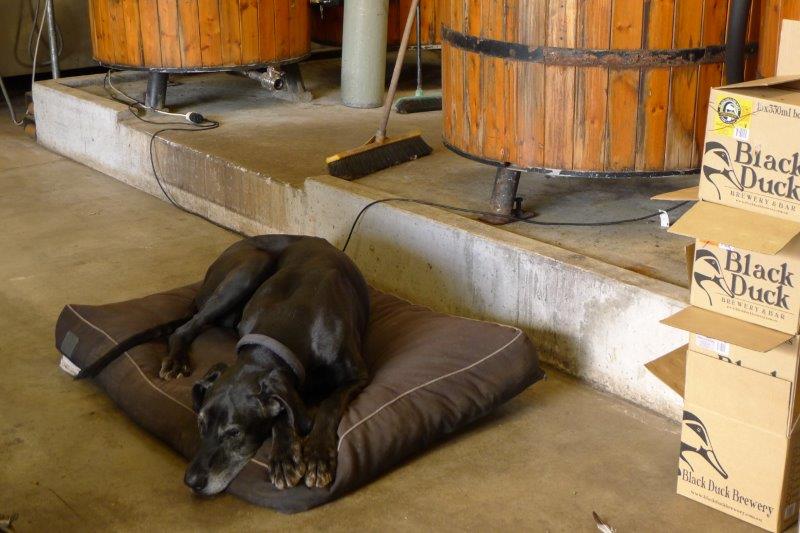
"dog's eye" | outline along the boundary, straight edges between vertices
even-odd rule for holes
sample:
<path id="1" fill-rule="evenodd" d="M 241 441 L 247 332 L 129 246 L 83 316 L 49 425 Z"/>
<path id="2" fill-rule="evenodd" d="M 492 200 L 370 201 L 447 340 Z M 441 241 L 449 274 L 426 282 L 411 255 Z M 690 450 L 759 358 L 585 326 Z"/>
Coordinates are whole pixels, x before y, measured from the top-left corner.
<path id="1" fill-rule="evenodd" d="M 232 428 L 228 430 L 224 433 L 225 438 L 235 439 L 241 436 L 241 430 L 237 428 Z"/>

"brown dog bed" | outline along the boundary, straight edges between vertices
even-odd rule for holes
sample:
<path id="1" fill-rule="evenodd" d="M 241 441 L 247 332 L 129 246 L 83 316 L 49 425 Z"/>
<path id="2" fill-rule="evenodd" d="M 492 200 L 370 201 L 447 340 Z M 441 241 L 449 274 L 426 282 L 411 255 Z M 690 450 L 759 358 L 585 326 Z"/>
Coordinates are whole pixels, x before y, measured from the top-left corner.
<path id="1" fill-rule="evenodd" d="M 278 492 L 268 481 L 265 463 L 271 446 L 268 441 L 228 488 L 229 492 L 255 504 L 286 512 L 307 510 L 337 498 L 365 484 L 404 460 L 494 409 L 543 377 L 535 349 L 525 334 L 516 328 L 441 314 L 372 289 L 371 320 L 365 344 L 365 357 L 371 373 L 371 383 L 350 405 L 339 426 L 339 459 L 335 483 L 326 489 L 308 489 L 304 486 Z M 95 380 L 130 418 L 186 457 L 192 456 L 198 439 L 195 416 L 191 406 L 191 386 L 217 361 L 233 362 L 237 338 L 234 331 L 215 327 L 202 334 L 192 345 L 193 377 L 166 382 L 157 378 L 160 362 L 166 353 L 166 342 L 149 343 L 130 350 L 106 368 Z M 56 347 L 78 367 L 86 367 L 123 339 L 151 327 L 185 315 L 191 305 L 196 285 L 125 302 L 99 306 L 66 305 L 56 325 Z"/>

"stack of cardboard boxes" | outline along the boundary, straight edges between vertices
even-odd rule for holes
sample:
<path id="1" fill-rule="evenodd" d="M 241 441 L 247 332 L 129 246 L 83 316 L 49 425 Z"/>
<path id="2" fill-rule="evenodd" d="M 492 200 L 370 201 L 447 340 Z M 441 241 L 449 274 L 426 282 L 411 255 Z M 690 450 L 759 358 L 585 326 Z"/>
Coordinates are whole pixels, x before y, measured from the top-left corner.
<path id="1" fill-rule="evenodd" d="M 797 520 L 800 495 L 800 397 L 797 393 L 800 366 L 800 78 L 786 75 L 723 87 L 712 91 L 699 190 L 699 200 L 669 231 L 696 239 L 687 256 L 690 261 L 690 306 L 663 321 L 690 333 L 689 344 L 647 366 L 685 398 L 678 469 L 678 493 L 771 531 L 782 531 Z M 784 72 L 792 59 L 782 47 L 780 63 Z M 786 27 L 783 35 L 799 35 L 798 26 Z"/>

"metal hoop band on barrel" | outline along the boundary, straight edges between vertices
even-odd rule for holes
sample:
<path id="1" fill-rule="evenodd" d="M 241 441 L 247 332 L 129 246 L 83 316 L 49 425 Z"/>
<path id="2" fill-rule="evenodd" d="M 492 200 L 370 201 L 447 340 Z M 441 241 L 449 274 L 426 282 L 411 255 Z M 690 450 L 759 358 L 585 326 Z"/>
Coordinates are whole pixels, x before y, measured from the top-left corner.
<path id="1" fill-rule="evenodd" d="M 530 46 L 518 43 L 482 38 L 456 31 L 444 25 L 442 31 L 442 40 L 456 48 L 486 56 L 512 60 L 562 66 L 623 68 L 660 68 L 686 66 L 724 62 L 726 46 L 720 45 L 694 48 L 670 49 L 586 49 L 540 46 Z M 745 55 L 754 55 L 758 49 L 757 43 L 749 43 L 745 48 Z"/>
<path id="2" fill-rule="evenodd" d="M 165 73 L 172 74 L 192 74 L 222 72 L 235 72 L 251 70 L 264 69 L 271 66 L 277 67 L 300 62 L 310 58 L 314 54 L 308 53 L 300 56 L 269 62 L 262 62 L 247 64 L 208 66 L 184 67 L 158 67 L 136 66 L 121 64 L 115 64 L 95 59 L 101 66 L 115 70 L 144 71 Z"/>
<path id="3" fill-rule="evenodd" d="M 450 144 L 446 139 L 442 138 L 442 142 L 445 148 L 462 157 L 491 166 L 507 168 L 511 170 L 540 174 L 550 177 L 606 179 L 627 178 L 644 178 L 653 179 L 695 174 L 700 172 L 699 168 L 670 169 L 653 171 L 603 171 L 560 169 L 540 167 L 528 167 L 511 164 L 506 162 L 479 156 L 466 152 Z"/>

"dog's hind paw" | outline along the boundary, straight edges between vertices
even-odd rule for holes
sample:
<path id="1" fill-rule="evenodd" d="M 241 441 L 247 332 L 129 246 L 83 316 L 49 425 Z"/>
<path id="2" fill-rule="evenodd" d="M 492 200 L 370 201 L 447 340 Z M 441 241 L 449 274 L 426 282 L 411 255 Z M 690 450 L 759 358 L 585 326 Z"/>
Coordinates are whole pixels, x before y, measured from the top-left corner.
<path id="1" fill-rule="evenodd" d="M 299 445 L 291 447 L 296 449 L 275 455 L 274 453 L 268 462 L 269 476 L 271 482 L 277 489 L 282 490 L 297 486 L 304 476 L 306 472 L 306 466 L 300 455 Z"/>
<path id="2" fill-rule="evenodd" d="M 164 380 L 169 380 L 181 377 L 187 377 L 191 374 L 191 370 L 189 366 L 188 360 L 184 359 L 182 360 L 171 357 L 166 357 L 162 362 L 161 368 L 159 373 L 159 377 Z"/>
<path id="3" fill-rule="evenodd" d="M 306 463 L 305 482 L 306 486 L 310 488 L 323 488 L 329 486 L 333 481 L 335 476 L 337 465 L 337 451 L 335 446 L 316 445 L 312 442 L 308 442 L 304 451 L 305 463 Z"/>

